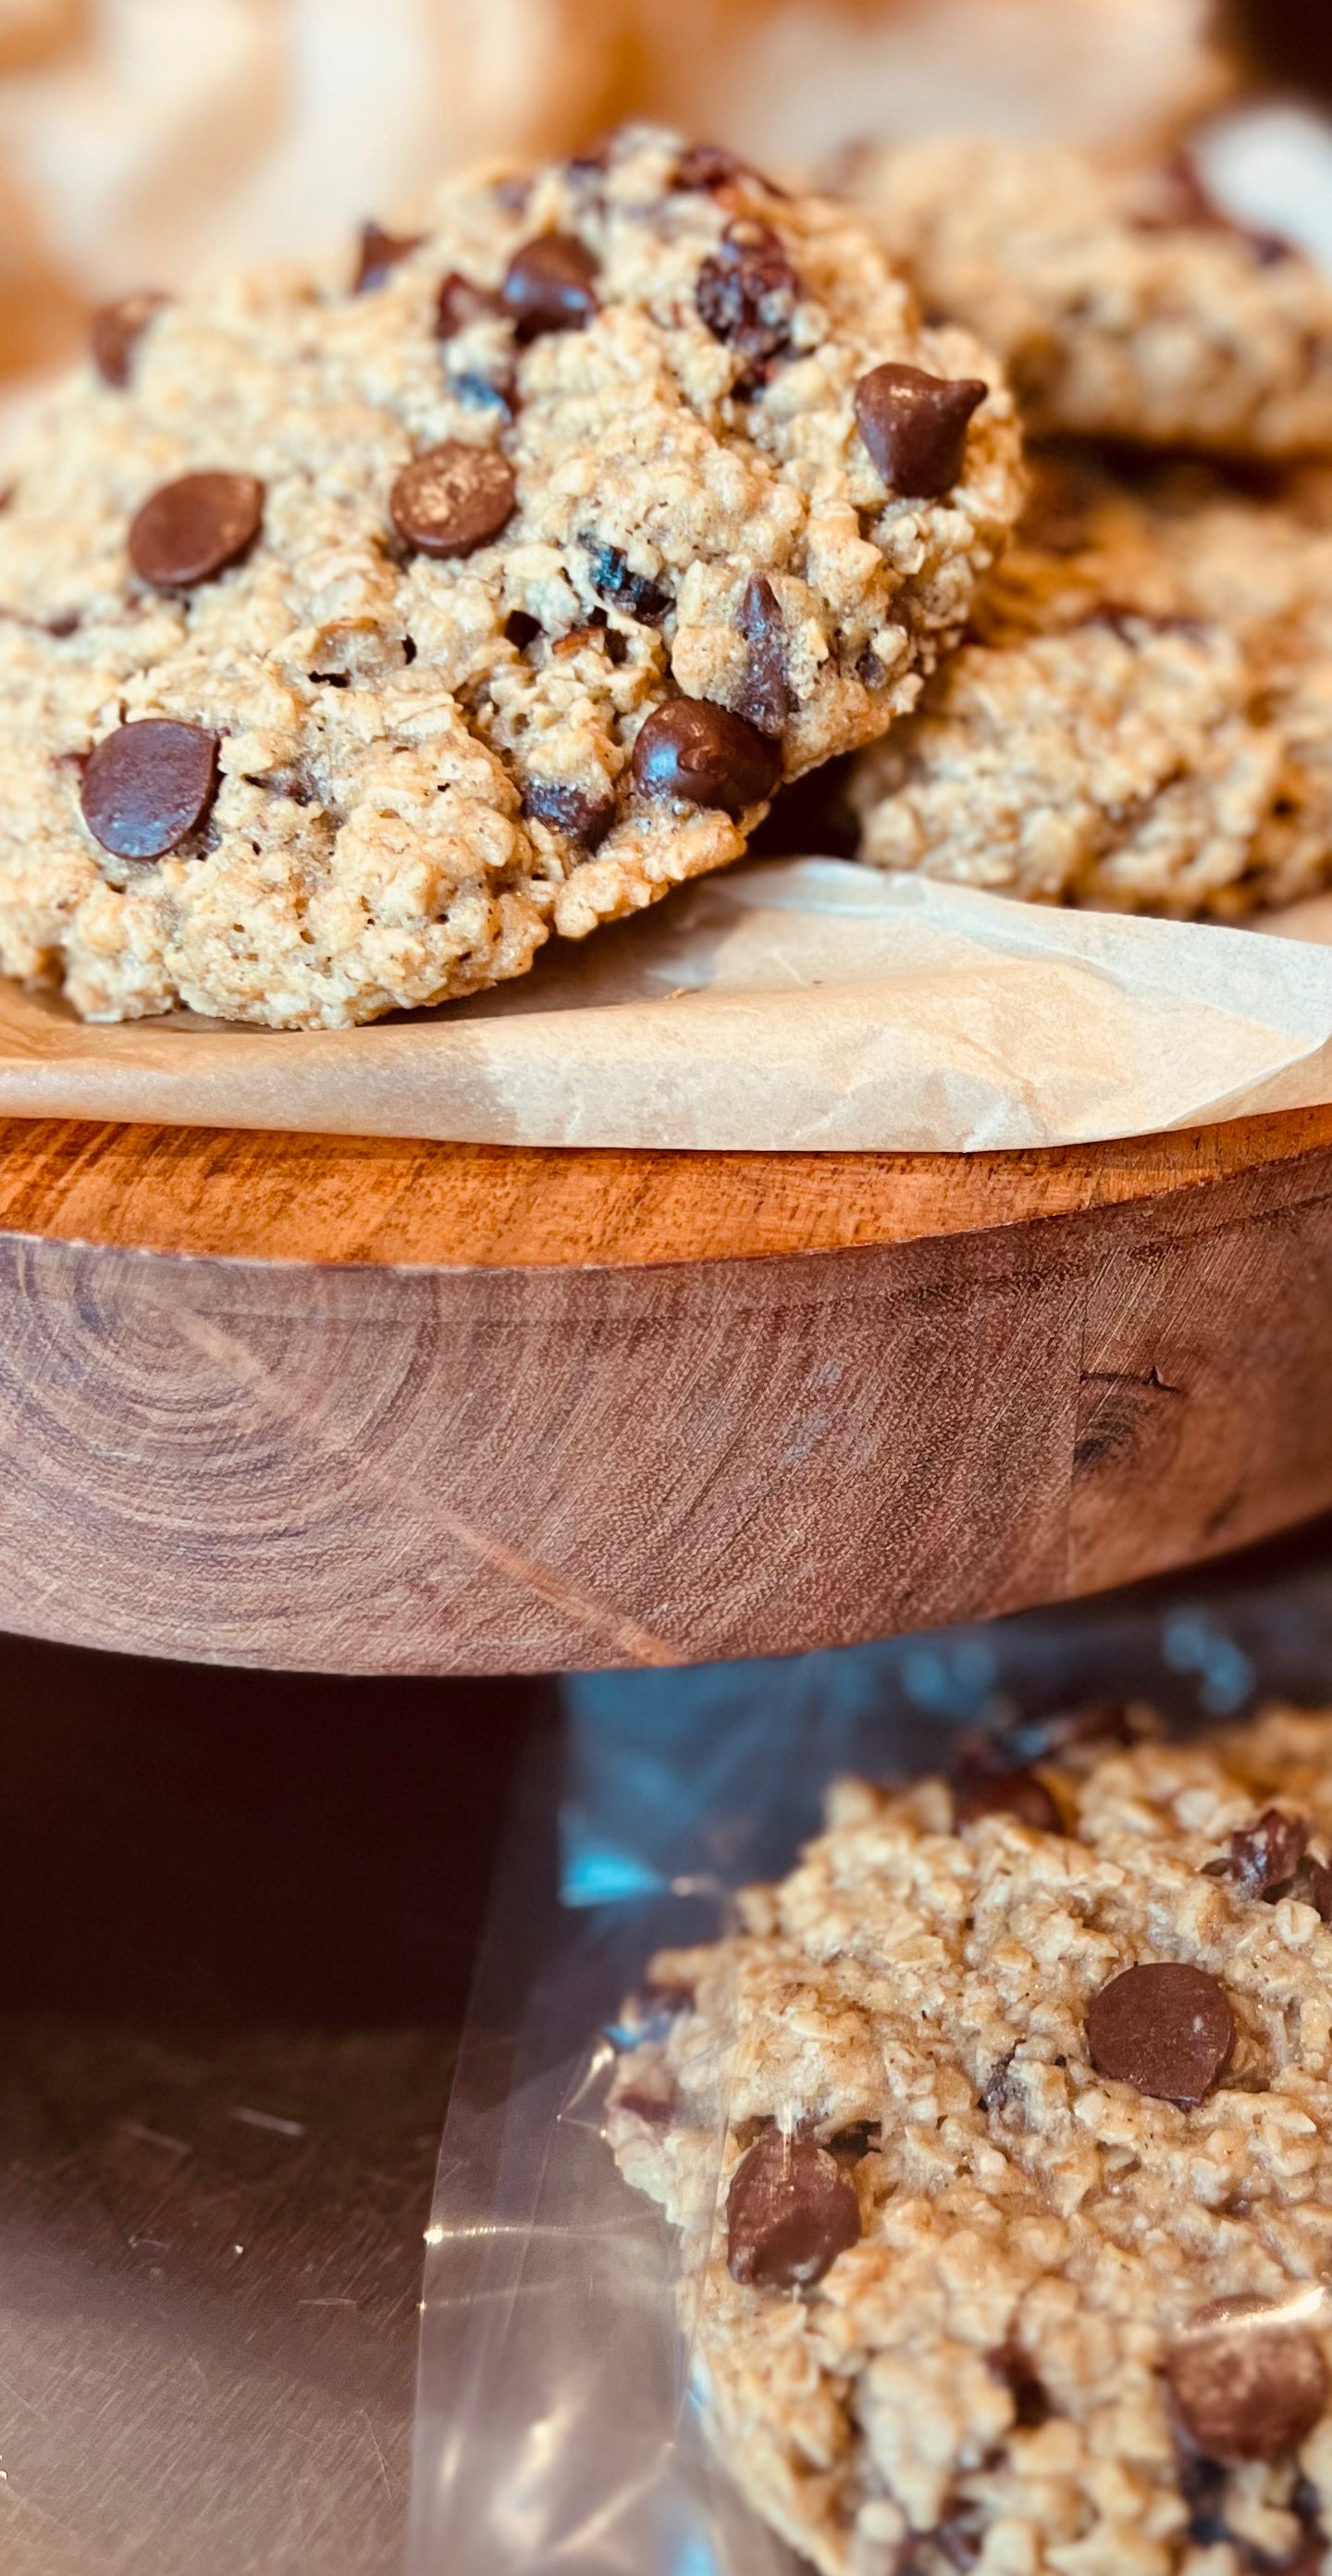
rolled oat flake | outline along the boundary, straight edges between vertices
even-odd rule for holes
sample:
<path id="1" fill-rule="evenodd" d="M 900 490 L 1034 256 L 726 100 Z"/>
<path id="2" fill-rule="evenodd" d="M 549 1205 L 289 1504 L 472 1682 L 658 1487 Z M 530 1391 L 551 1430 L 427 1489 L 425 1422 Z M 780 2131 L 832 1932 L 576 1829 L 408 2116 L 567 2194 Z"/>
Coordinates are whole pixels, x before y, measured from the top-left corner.
<path id="1" fill-rule="evenodd" d="M 1187 2107 L 1200 2103 L 1229 2062 L 1236 2040 L 1234 2017 L 1224 1989 L 1213 1975 L 1184 1963 L 1162 1962 L 1134 1966 L 1110 1981 L 1093 1999 L 1087 2014 L 1086 2035 L 1091 2061 L 1101 2074 L 1133 2085 L 1140 2093 Z"/>
<path id="2" fill-rule="evenodd" d="M 859 2241 L 861 2233 L 859 2202 L 853 2182 L 832 2154 L 812 2140 L 790 2137 L 775 2125 L 761 2135 L 736 2168 L 727 2197 L 728 2265 L 739 2284 L 786 2289 L 810 2287 L 822 2279 L 840 2255 Z"/>
<path id="3" fill-rule="evenodd" d="M 1328 2394 L 1328 2370 L 1322 2347 L 1311 2327 L 1258 2295 L 1216 2300 L 1198 2311 L 1167 2352 L 1166 2373 L 1176 2427 L 1188 2448 L 1226 2467 L 1281 2457 L 1303 2442 L 1324 2410 Z"/>
<path id="4" fill-rule="evenodd" d="M 81 789 L 82 810 L 90 831 L 105 849 L 126 860 L 153 861 L 169 853 L 206 817 L 217 788 L 218 738 L 211 732 L 179 720 L 150 718 L 124 724 L 95 747 L 86 764 Z"/>

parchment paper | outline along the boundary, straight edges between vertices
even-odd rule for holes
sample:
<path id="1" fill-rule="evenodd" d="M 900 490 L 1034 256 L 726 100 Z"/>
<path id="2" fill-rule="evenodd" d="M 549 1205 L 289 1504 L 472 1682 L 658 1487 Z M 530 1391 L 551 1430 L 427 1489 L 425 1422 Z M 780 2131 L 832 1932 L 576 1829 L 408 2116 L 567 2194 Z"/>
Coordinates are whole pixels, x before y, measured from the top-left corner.
<path id="1" fill-rule="evenodd" d="M 358 1030 L 305 1033 L 236 1029 L 186 1017 L 107 1028 L 84 1027 L 57 1001 L 0 984 L 0 1113 L 540 1144 L 665 1148 L 983 1150 L 1099 1140 L 1332 1101 L 1332 961 L 1326 904 L 1272 920 L 1298 936 L 1043 909 L 906 875 L 886 876 L 836 860 L 810 859 L 750 865 L 687 889 L 651 915 L 543 955 L 530 977 L 477 1001 Z"/>

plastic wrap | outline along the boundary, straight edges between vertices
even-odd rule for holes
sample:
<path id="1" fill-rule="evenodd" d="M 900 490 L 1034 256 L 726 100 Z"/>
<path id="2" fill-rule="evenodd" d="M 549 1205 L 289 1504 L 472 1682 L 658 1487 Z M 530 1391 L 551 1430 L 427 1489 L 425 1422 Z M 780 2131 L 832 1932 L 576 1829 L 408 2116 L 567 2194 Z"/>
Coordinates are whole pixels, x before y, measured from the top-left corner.
<path id="1" fill-rule="evenodd" d="M 726 1926 L 731 1889 L 783 1871 L 817 1823 L 829 1780 L 857 1769 L 880 1779 L 947 1767 L 958 1733 L 999 1720 L 1012 1727 L 1087 1697 L 1148 1697 L 1182 1727 L 1239 1714 L 1262 1692 L 1315 1702 L 1332 1696 L 1332 1581 L 1320 1549 L 1294 1578 L 1273 1586 L 1260 1563 L 1241 1589 L 1228 1573 L 982 1627 L 769 1663 L 575 1679 L 565 1684 L 563 1730 L 536 1745 L 515 1809 L 445 2135 L 427 2255 L 410 2576 L 790 2576 L 799 2564 L 752 2515 L 709 2454 L 690 2392 L 690 2285 L 680 2294 L 680 2239 L 621 2178 L 601 2132 L 618 2009 L 655 1949 L 711 1939 Z"/>

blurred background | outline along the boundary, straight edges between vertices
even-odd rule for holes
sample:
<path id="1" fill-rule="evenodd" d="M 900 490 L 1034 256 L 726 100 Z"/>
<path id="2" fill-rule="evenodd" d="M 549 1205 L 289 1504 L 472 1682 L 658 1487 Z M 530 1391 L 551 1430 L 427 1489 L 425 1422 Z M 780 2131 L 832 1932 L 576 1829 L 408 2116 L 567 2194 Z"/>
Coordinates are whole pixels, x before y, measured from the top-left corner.
<path id="1" fill-rule="evenodd" d="M 570 148 L 624 115 L 648 111 L 783 167 L 825 165 L 858 138 L 968 125 L 1127 149 L 1214 109 L 1237 84 L 1238 14 L 1223 26 L 1211 0 L 0 0 L 0 362 L 11 377 L 42 367 L 76 344 L 85 307 L 130 286 L 165 285 L 228 261 L 333 254 L 356 221 L 409 203 L 444 170 L 477 156 Z M 1311 52 L 1329 49 L 1326 0 L 1307 0 Z"/>

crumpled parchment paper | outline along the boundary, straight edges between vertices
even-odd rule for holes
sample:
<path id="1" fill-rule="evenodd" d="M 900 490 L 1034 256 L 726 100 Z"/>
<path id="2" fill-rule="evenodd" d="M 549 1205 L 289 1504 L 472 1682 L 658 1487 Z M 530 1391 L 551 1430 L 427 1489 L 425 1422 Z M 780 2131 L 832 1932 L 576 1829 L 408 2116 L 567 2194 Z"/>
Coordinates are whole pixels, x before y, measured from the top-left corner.
<path id="1" fill-rule="evenodd" d="M 756 863 L 697 883 L 651 914 L 540 957 L 530 977 L 469 1003 L 357 1030 L 301 1033 L 240 1029 L 187 1018 L 86 1028 L 59 1001 L 0 983 L 0 1112 L 531 1144 L 701 1149 L 979 1151 L 1093 1141 L 1332 1101 L 1332 952 L 1327 902 L 1270 922 L 1299 936 L 1044 909 L 909 875 L 887 876 L 835 860 Z"/>

